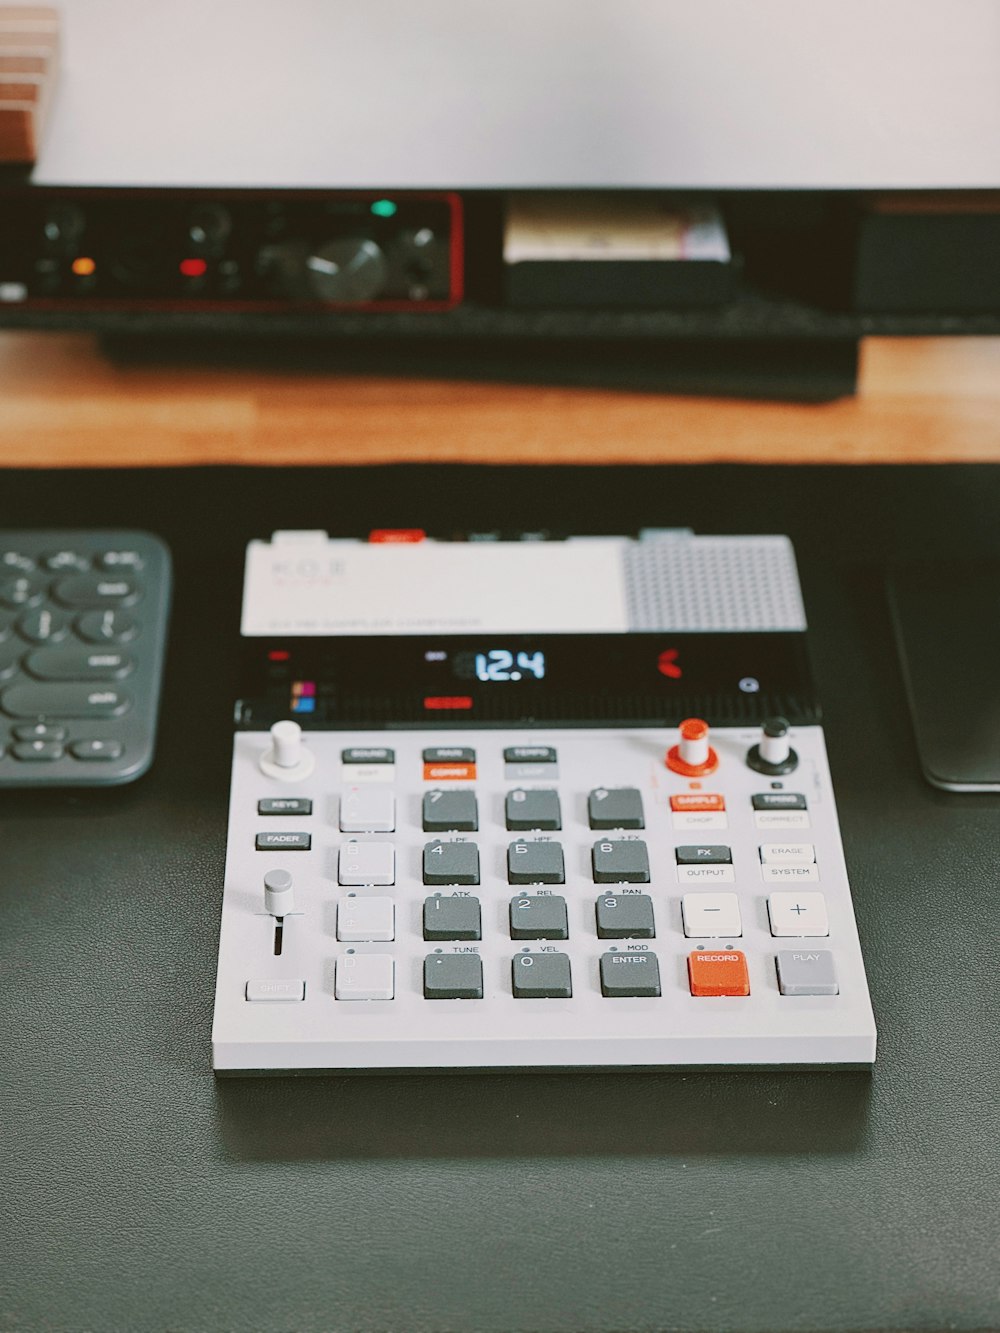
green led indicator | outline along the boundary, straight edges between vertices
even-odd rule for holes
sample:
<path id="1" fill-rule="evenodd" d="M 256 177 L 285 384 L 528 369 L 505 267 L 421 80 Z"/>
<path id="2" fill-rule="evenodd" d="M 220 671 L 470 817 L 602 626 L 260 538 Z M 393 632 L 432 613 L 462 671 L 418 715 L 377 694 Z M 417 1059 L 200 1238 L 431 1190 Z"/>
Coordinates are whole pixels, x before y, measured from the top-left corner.
<path id="1" fill-rule="evenodd" d="M 371 213 L 379 217 L 388 218 L 394 216 L 397 211 L 397 204 L 389 199 L 380 199 L 373 202 L 370 209 Z"/>

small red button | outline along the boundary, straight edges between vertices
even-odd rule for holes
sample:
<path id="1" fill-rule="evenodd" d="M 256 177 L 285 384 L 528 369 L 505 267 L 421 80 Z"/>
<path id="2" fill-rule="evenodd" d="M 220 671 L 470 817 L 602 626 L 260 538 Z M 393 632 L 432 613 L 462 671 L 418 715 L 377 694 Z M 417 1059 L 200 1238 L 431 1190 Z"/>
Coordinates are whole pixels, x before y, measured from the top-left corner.
<path id="1" fill-rule="evenodd" d="M 670 800 L 671 810 L 675 812 L 685 812 L 726 811 L 725 798 L 721 794 L 698 793 L 671 795 Z"/>

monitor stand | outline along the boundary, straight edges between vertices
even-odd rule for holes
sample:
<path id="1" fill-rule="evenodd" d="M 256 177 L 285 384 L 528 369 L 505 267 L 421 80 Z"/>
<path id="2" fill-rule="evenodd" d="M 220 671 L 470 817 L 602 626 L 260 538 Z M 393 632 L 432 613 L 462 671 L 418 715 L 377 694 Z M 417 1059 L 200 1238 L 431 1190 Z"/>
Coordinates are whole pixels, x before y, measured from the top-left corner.
<path id="1" fill-rule="evenodd" d="M 891 571 L 888 581 L 888 593 L 922 769 L 927 781 L 943 789 L 962 792 L 1000 792 L 1000 567 L 989 564 L 907 564 Z"/>

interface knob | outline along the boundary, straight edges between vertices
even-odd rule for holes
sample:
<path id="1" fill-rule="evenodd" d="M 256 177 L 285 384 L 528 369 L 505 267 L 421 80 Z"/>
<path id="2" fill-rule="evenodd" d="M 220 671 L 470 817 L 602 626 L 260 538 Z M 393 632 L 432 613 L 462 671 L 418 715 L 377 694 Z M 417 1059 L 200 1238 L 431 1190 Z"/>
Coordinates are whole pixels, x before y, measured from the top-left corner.
<path id="1" fill-rule="evenodd" d="M 678 745 L 671 747 L 667 753 L 666 767 L 683 776 L 696 777 L 708 775 L 716 770 L 719 762 L 717 752 L 709 745 L 709 726 L 704 720 L 691 718 L 681 722 L 679 730 L 680 737 Z"/>
<path id="2" fill-rule="evenodd" d="M 324 301 L 359 303 L 373 300 L 384 290 L 390 268 L 385 253 L 375 241 L 369 238 L 355 236 L 333 239 L 312 250 L 304 261 L 307 285 L 312 296 Z"/>
<path id="3" fill-rule="evenodd" d="M 293 881 L 290 873 L 283 869 L 272 869 L 264 877 L 264 895 L 266 912 L 276 917 L 282 917 L 293 912 Z"/>
<path id="4" fill-rule="evenodd" d="M 747 765 L 756 771 L 769 776 L 779 776 L 792 772 L 798 765 L 799 761 L 797 753 L 791 746 L 789 740 L 789 723 L 782 717 L 768 718 L 763 724 L 760 742 L 749 749 L 746 758 Z"/>
<path id="5" fill-rule="evenodd" d="M 271 746 L 260 758 L 260 768 L 267 776 L 289 782 L 302 780 L 311 774 L 315 765 L 315 758 L 303 742 L 302 731 L 298 723 L 290 720 L 276 722 L 270 729 Z"/>

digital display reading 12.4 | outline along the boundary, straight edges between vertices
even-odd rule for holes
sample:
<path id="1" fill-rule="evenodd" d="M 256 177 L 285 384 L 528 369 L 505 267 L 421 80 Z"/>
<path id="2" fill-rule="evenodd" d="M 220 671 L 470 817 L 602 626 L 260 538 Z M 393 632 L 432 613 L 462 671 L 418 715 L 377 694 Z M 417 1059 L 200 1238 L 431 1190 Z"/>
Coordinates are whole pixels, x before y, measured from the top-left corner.
<path id="1" fill-rule="evenodd" d="M 474 654 L 475 674 L 477 679 L 484 682 L 497 681 L 518 681 L 524 679 L 541 680 L 545 675 L 545 656 L 543 652 L 513 651 L 507 649 L 497 648 Z"/>

